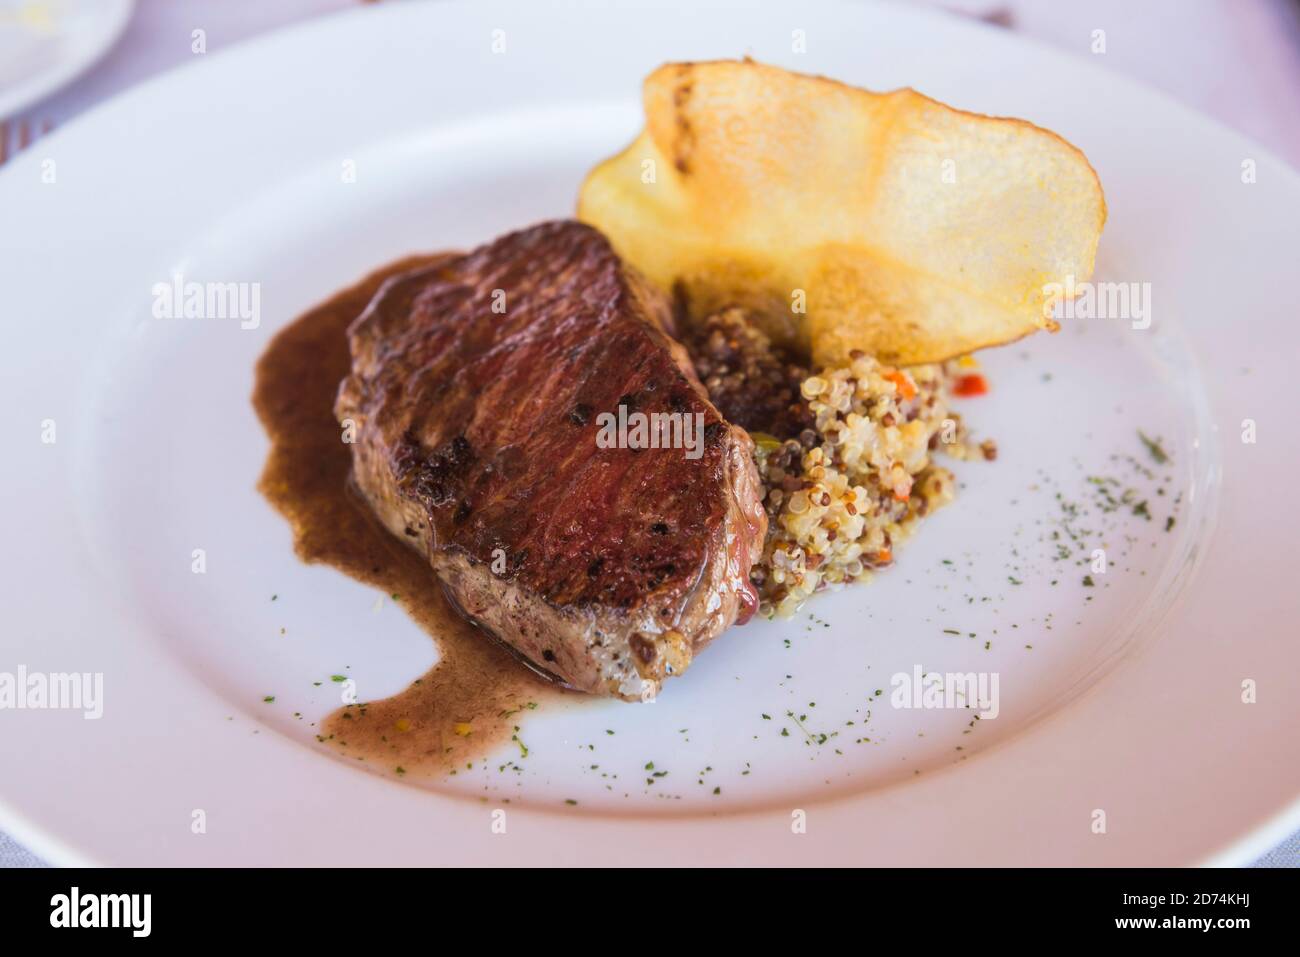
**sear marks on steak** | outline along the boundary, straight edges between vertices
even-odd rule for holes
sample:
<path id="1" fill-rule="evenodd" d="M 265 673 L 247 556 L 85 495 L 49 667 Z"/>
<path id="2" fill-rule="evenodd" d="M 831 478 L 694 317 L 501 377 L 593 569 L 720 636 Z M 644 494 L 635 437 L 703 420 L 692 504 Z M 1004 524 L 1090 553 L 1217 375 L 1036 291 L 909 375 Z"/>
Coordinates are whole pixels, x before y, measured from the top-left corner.
<path id="1" fill-rule="evenodd" d="M 767 524 L 749 436 L 723 419 L 707 397 L 683 348 L 673 338 L 668 300 L 618 259 L 602 235 L 585 225 L 563 220 L 516 232 L 472 252 L 389 280 L 349 330 L 353 372 L 340 385 L 335 411 L 340 423 L 353 425 L 354 482 L 391 533 L 425 554 L 452 601 L 468 616 L 533 664 L 580 691 L 643 700 L 657 693 L 664 678 L 680 674 L 703 647 L 737 619 L 746 620 L 757 602 L 747 575 L 762 546 Z M 683 448 L 599 448 L 601 413 L 618 414 L 620 404 L 632 411 L 703 416 L 702 454 L 691 458 Z"/>

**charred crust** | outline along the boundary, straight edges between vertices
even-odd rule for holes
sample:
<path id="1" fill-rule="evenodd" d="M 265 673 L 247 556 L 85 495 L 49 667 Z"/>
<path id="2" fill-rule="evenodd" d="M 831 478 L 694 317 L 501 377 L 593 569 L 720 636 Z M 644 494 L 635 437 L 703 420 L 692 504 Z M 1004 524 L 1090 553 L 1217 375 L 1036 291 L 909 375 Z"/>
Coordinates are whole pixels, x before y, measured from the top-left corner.
<path id="1" fill-rule="evenodd" d="M 473 450 L 464 435 L 457 436 L 421 459 L 421 446 L 417 437 L 409 429 L 403 436 L 393 456 L 394 471 L 403 490 L 431 509 L 445 505 L 457 498 L 474 460 Z M 467 503 L 461 502 L 462 508 L 468 509 Z"/>
<path id="2" fill-rule="evenodd" d="M 694 145 L 694 132 L 686 112 L 693 89 L 689 65 L 684 65 L 672 95 L 676 132 L 673 143 L 673 160 L 675 168 L 683 175 L 690 175 L 690 158 Z"/>
<path id="3" fill-rule="evenodd" d="M 675 279 L 671 288 L 671 308 L 676 327 L 681 330 L 688 327 L 691 313 L 689 289 L 681 279 Z"/>
<path id="4" fill-rule="evenodd" d="M 654 642 L 640 633 L 635 633 L 629 637 L 629 645 L 638 660 L 645 665 L 651 665 L 657 657 L 657 649 Z"/>

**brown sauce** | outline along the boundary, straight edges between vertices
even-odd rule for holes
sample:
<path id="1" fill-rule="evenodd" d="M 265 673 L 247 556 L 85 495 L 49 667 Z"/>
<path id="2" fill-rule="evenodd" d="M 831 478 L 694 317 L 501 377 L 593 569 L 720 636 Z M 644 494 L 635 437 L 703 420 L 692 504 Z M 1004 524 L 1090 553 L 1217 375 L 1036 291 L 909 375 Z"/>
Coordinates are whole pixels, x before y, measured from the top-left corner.
<path id="1" fill-rule="evenodd" d="M 435 775 L 460 770 L 512 738 L 523 714 L 564 692 L 523 667 L 507 649 L 460 617 L 448 602 L 430 567 L 418 553 L 392 538 L 371 515 L 365 503 L 350 488 L 351 454 L 333 414 L 335 394 L 351 363 L 345 331 L 387 277 L 443 259 L 447 254 L 409 257 L 381 269 L 298 318 L 274 338 L 257 364 L 252 402 L 272 442 L 258 488 L 293 527 L 296 554 L 305 562 L 326 564 L 398 598 L 401 605 L 436 641 L 441 657 L 431 671 L 391 698 L 341 707 L 320 723 L 319 738 L 342 752 L 389 773 Z"/>

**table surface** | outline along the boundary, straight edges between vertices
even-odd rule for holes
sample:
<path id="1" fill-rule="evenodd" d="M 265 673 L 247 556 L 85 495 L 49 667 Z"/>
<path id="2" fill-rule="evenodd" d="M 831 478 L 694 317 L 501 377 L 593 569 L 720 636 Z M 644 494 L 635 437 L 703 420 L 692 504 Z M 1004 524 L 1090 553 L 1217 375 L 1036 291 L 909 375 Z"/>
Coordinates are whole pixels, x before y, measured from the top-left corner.
<path id="1" fill-rule="evenodd" d="M 1238 130 L 1300 167 L 1300 4 L 1295 0 L 1145 0 L 1140 5 L 1127 0 L 894 0 L 942 8 L 998 24 L 1077 55 L 1089 55 L 1093 30 L 1106 30 L 1104 66 L 1161 89 L 1190 106 Z M 206 31 L 209 53 L 290 23 L 356 6 L 361 0 L 151 0 L 139 0 L 135 14 L 115 49 L 77 82 L 0 125 L 0 157 L 7 139 L 12 152 L 120 91 L 190 58 L 190 31 L 201 26 Z M 1260 858 L 1255 866 L 1300 867 L 1300 832 Z M 40 867 L 44 862 L 0 832 L 0 867 Z"/>

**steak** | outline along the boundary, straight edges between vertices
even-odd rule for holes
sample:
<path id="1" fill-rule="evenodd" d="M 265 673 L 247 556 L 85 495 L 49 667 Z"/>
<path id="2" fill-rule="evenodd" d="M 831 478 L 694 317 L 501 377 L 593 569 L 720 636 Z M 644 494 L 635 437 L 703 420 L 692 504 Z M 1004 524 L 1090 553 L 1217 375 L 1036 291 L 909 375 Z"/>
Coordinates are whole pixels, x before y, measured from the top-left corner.
<path id="1" fill-rule="evenodd" d="M 757 606 L 748 571 L 762 549 L 766 523 L 749 434 L 723 420 L 699 382 L 684 349 L 672 337 L 673 317 L 666 297 L 619 260 L 601 233 L 575 221 L 541 224 L 387 281 L 348 330 L 353 369 L 341 384 L 334 411 L 352 444 L 354 483 L 387 530 L 426 556 L 449 598 L 465 615 L 545 673 L 582 692 L 643 700 L 658 694 L 663 679 L 680 674 L 706 644 Z M 653 426 L 637 432 L 638 413 Z"/>

